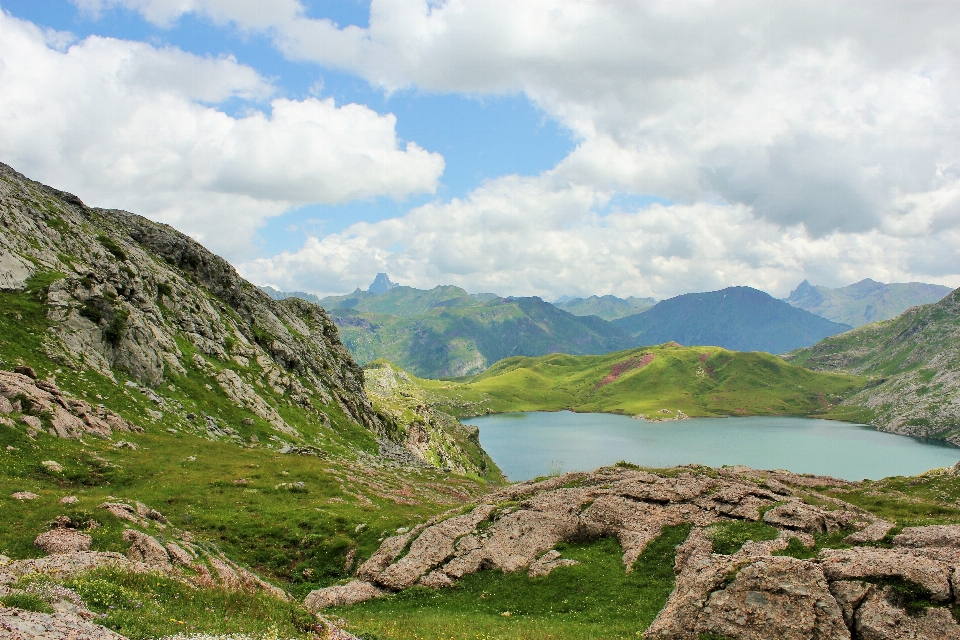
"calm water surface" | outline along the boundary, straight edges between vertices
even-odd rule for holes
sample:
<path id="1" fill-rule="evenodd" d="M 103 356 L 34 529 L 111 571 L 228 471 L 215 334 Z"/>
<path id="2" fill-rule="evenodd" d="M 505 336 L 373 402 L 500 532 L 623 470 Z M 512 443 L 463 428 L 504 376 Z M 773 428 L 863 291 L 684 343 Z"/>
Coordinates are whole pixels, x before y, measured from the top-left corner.
<path id="1" fill-rule="evenodd" d="M 960 460 L 960 448 L 903 436 L 883 433 L 862 425 L 815 419 L 778 417 L 704 418 L 665 422 L 648 422 L 618 415 L 594 413 L 581 414 L 564 411 L 499 414 L 463 420 L 478 427 L 482 446 L 511 480 L 520 481 L 551 473 L 561 467 L 563 471 L 590 470 L 622 460 L 644 466 L 661 467 L 692 463 L 714 466 L 740 464 L 762 469 L 784 469 L 795 472 L 821 474 L 853 480 L 874 479 L 896 475 L 914 475 L 933 468 L 950 466 Z"/>

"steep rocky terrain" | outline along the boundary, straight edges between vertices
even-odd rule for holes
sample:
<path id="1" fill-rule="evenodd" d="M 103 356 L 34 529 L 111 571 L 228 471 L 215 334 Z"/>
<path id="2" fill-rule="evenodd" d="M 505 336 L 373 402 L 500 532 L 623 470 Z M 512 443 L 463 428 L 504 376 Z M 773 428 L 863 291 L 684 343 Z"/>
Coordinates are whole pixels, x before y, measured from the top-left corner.
<path id="1" fill-rule="evenodd" d="M 937 302 L 951 292 L 950 287 L 921 283 L 899 283 L 887 284 L 868 279 L 843 287 L 834 289 L 821 286 L 814 286 L 805 280 L 783 300 L 795 307 L 806 310 L 823 318 L 857 327 L 870 323 L 894 318 L 911 307 Z"/>
<path id="2" fill-rule="evenodd" d="M 386 541 L 358 570 L 354 582 L 311 592 L 304 604 L 317 611 L 331 606 L 348 619 L 365 609 L 350 607 L 419 585 L 434 589 L 449 588 L 473 574 L 487 570 L 528 574 L 531 589 L 551 575 L 579 564 L 553 549 L 566 543 L 610 536 L 620 541 L 623 571 L 630 572 L 647 547 L 670 529 L 682 526 L 689 532 L 672 556 L 676 586 L 642 637 L 678 640 L 711 638 L 764 639 L 869 639 L 960 638 L 960 628 L 949 608 L 956 605 L 960 562 L 960 525 L 898 526 L 855 504 L 827 495 L 826 491 L 853 493 L 860 485 L 830 478 L 731 467 L 718 470 L 696 467 L 648 471 L 626 465 L 513 485 L 490 494 L 472 509 L 436 517 Z M 940 471 L 942 477 L 953 478 L 952 472 Z"/>
<path id="3" fill-rule="evenodd" d="M 636 345 L 649 345 L 675 341 L 686 346 L 702 345 L 717 346 L 736 351 L 761 351 L 778 354 L 813 344 L 826 337 L 850 330 L 850 326 L 830 321 L 776 299 L 764 292 L 748 287 L 729 287 L 720 291 L 686 294 L 662 301 L 647 311 L 616 320 L 613 324 L 632 336 Z"/>
<path id="4" fill-rule="evenodd" d="M 911 308 L 895 319 L 867 325 L 846 334 L 829 338 L 814 346 L 794 352 L 787 357 L 791 363 L 821 371 L 847 372 L 873 377 L 873 382 L 842 402 L 839 415 L 866 420 L 884 430 L 906 434 L 942 438 L 960 445 L 960 290 L 956 290 L 937 303 Z"/>
<path id="5" fill-rule="evenodd" d="M 363 390 L 363 373 L 340 340 L 336 326 L 322 308 L 295 298 L 276 301 L 240 277 L 230 264 L 172 228 L 123 211 L 89 208 L 75 197 L 28 180 L 5 165 L 0 165 L 0 289 L 17 292 L 32 287 L 43 297 L 47 325 L 39 346 L 47 358 L 72 371 L 91 369 L 116 382 L 118 373 L 134 388 L 142 387 L 157 404 L 156 412 L 175 414 L 184 428 L 265 440 L 316 444 L 317 430 L 348 420 L 376 435 L 385 451 L 397 449 L 391 439 L 403 441 L 394 424 L 376 411 Z M 172 375 L 185 376 L 189 369 L 200 370 L 214 378 L 220 391 L 249 415 L 238 424 L 217 425 L 217 419 L 166 398 L 161 384 Z M 312 420 L 307 430 L 291 425 L 283 413 L 296 406 Z M 8 333 L 0 357 L 8 356 L 7 366 L 18 364 L 16 338 Z M 13 308 L 7 322 L 18 322 Z"/>

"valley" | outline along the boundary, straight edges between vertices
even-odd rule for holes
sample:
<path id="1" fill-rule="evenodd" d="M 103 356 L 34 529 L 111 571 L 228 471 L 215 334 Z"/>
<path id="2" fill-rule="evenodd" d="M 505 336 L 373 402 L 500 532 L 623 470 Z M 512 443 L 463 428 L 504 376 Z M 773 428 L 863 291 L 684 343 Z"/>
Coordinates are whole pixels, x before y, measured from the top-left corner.
<path id="1" fill-rule="evenodd" d="M 883 323 L 868 325 L 779 358 L 771 353 L 692 345 L 717 335 L 701 332 L 707 299 L 732 340 L 752 332 L 757 341 L 835 331 L 828 321 L 746 288 L 715 295 L 682 296 L 615 320 L 576 315 L 537 298 L 507 298 L 450 287 L 421 291 L 379 277 L 370 289 L 320 302 L 260 290 L 200 244 L 168 227 L 126 212 L 95 208 L 0 165 L 0 631 L 45 628 L 56 638 L 183 639 L 186 633 L 257 638 L 616 638 L 747 637 L 754 622 L 729 624 L 700 605 L 707 597 L 722 610 L 744 610 L 743 592 L 767 594 L 762 614 L 792 629 L 787 611 L 812 611 L 812 601 L 787 597 L 765 584 L 790 578 L 815 587 L 829 612 L 823 623 L 839 639 L 872 627 L 874 616 L 899 616 L 906 634 L 954 634 L 953 597 L 938 578 L 957 562 L 946 550 L 960 545 L 957 475 L 949 465 L 914 477 L 858 481 L 735 466 L 643 468 L 628 460 L 590 472 L 561 473 L 560 467 L 528 482 L 509 484 L 474 426 L 457 418 L 523 411 L 603 412 L 632 423 L 669 428 L 712 417 L 811 416 L 881 421 L 926 397 L 951 399 L 956 294 Z M 636 347 L 637 337 L 668 325 L 690 332 L 687 346 L 672 340 Z M 950 409 L 939 409 L 924 435 L 953 438 Z M 617 315 L 618 301 L 582 298 L 575 310 Z M 775 310 L 744 323 L 731 314 L 736 305 Z M 845 567 L 872 563 L 883 570 L 829 569 L 833 556 Z M 909 603 L 889 595 L 907 584 Z M 845 595 L 848 582 L 860 590 L 855 602 Z M 735 566 L 745 578 L 722 579 Z"/>

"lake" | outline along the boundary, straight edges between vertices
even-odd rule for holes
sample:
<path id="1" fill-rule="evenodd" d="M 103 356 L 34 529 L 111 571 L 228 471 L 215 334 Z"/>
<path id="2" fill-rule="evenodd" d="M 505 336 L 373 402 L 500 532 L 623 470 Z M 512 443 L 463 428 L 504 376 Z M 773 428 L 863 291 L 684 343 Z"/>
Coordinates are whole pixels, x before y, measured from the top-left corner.
<path id="1" fill-rule="evenodd" d="M 563 411 L 496 414 L 462 420 L 479 428 L 481 444 L 511 481 L 521 481 L 552 473 L 591 470 L 623 460 L 651 468 L 693 463 L 715 466 L 740 464 L 760 469 L 784 469 L 798 473 L 822 474 L 851 480 L 874 479 L 897 475 L 915 475 L 933 468 L 951 466 L 960 460 L 960 447 L 881 432 L 863 425 L 808 418 L 765 417 L 697 418 L 682 421 L 648 422 L 620 415 Z"/>

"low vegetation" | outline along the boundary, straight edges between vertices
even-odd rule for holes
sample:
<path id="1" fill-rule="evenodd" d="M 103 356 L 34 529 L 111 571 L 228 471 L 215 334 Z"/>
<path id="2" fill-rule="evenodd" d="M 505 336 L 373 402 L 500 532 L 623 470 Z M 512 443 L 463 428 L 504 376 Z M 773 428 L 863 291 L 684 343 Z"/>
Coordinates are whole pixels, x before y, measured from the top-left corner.
<path id="1" fill-rule="evenodd" d="M 556 354 L 534 358 L 516 357 L 502 360 L 480 375 L 452 380 L 414 379 L 432 405 L 455 416 L 462 417 L 512 411 L 552 411 L 566 409 L 587 412 L 610 412 L 645 416 L 649 419 L 671 419 L 681 417 L 748 415 L 818 415 L 834 407 L 843 397 L 863 384 L 864 379 L 848 375 L 819 373 L 790 365 L 769 354 L 733 352 L 715 347 L 683 347 L 669 344 L 617 352 L 599 356 L 575 356 Z M 381 368 L 390 364 L 379 362 L 367 366 Z"/>

